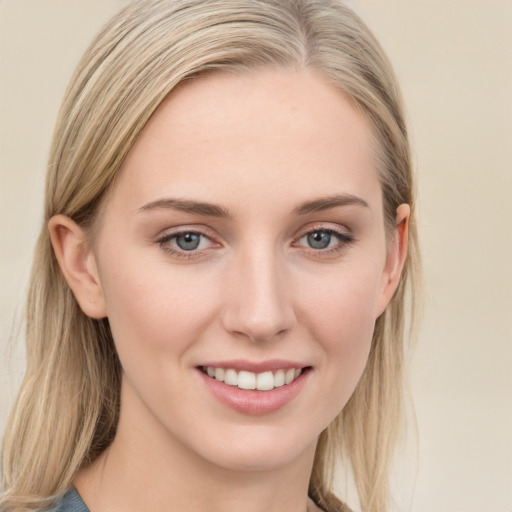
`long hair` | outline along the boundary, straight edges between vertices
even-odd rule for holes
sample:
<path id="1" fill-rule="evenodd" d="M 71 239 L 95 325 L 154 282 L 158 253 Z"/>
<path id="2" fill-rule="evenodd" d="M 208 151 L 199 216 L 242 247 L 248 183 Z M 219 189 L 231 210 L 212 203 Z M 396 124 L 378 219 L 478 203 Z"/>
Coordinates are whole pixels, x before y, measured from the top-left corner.
<path id="1" fill-rule="evenodd" d="M 206 73 L 222 71 L 240 73 L 264 66 L 300 69 L 310 67 L 347 94 L 371 122 L 377 147 L 376 163 L 383 193 L 385 221 L 389 233 L 394 226 L 396 208 L 403 203 L 410 204 L 409 250 L 398 289 L 384 313 L 377 319 L 368 363 L 358 386 L 344 409 L 320 436 L 309 486 L 310 496 L 327 512 L 350 510 L 333 492 L 333 470 L 339 456 L 352 470 L 363 512 L 388 511 L 388 477 L 401 414 L 404 349 L 404 324 L 419 273 L 419 256 L 416 232 L 414 186 L 408 140 L 400 95 L 391 66 L 377 41 L 357 15 L 338 0 L 134 0 L 122 9 L 97 36 L 81 60 L 66 93 L 58 118 L 49 158 L 43 224 L 35 250 L 26 315 L 27 370 L 6 431 L 3 449 L 3 489 L 0 508 L 8 512 L 45 508 L 70 486 L 78 470 L 92 462 L 114 439 L 119 413 L 121 372 L 107 319 L 97 320 L 87 317 L 80 309 L 57 265 L 46 224 L 56 214 L 65 214 L 82 226 L 93 226 L 102 198 L 111 186 L 130 148 L 154 111 L 177 85 Z"/>

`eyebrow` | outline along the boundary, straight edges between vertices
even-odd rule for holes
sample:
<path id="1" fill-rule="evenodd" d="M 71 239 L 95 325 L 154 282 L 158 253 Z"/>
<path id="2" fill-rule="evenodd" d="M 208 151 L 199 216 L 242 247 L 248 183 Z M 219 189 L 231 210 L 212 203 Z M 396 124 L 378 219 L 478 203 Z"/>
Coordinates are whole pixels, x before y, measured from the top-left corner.
<path id="1" fill-rule="evenodd" d="M 363 206 L 361 207 L 369 208 L 368 203 L 363 199 L 357 196 L 350 194 L 339 194 L 341 195 L 336 195 L 319 198 L 311 201 L 306 202 L 294 209 L 294 213 L 297 215 L 301 215 L 323 211 L 338 207 L 354 205 Z"/>
<path id="2" fill-rule="evenodd" d="M 163 199 L 159 199 L 146 204 L 139 209 L 139 211 L 144 211 L 156 209 L 169 209 L 199 215 L 223 218 L 227 218 L 231 216 L 228 211 L 220 206 L 214 204 L 198 201 L 181 199 L 165 198 Z"/>
<path id="3" fill-rule="evenodd" d="M 231 214 L 223 207 L 210 203 L 200 201 L 170 198 L 163 198 L 148 203 L 139 208 L 138 211 L 145 211 L 157 209 L 170 209 L 192 214 L 222 218 L 231 218 Z M 338 207 L 356 205 L 369 208 L 368 203 L 360 197 L 349 194 L 339 194 L 341 195 L 328 196 L 305 202 L 294 209 L 293 212 L 296 215 L 303 215 L 327 210 Z"/>

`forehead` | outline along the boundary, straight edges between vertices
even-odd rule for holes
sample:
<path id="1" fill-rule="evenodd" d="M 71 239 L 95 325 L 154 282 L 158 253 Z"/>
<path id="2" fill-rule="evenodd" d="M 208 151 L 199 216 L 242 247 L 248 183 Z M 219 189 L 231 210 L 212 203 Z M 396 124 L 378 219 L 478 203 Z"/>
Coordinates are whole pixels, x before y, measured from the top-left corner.
<path id="1" fill-rule="evenodd" d="M 258 203 L 263 209 L 266 198 L 299 202 L 308 200 L 311 195 L 327 196 L 338 192 L 362 196 L 367 202 L 380 201 L 380 188 L 373 158 L 373 139 L 369 121 L 353 104 L 345 94 L 311 70 L 286 70 L 262 69 L 243 76 L 235 76 L 225 73 L 216 73 L 198 78 L 181 85 L 160 105 L 128 154 L 115 187 L 120 195 L 135 208 L 163 196 L 188 197 L 192 194 L 203 200 L 214 194 L 216 200 L 233 206 Z"/>

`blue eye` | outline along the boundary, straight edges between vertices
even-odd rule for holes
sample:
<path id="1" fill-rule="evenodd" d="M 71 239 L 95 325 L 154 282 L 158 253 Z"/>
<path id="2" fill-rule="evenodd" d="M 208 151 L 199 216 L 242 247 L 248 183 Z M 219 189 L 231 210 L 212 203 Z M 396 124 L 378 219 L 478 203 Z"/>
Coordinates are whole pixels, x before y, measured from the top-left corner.
<path id="1" fill-rule="evenodd" d="M 352 235 L 332 229 L 315 229 L 304 234 L 299 240 L 299 245 L 304 246 L 319 252 L 326 250 L 329 252 L 343 249 L 347 245 L 354 241 Z"/>
<path id="2" fill-rule="evenodd" d="M 214 244 L 209 237 L 200 232 L 192 231 L 182 231 L 166 235 L 159 239 L 158 243 L 163 250 L 179 257 L 189 257 L 199 255 L 203 249 L 206 249 L 214 245 Z"/>
<path id="3" fill-rule="evenodd" d="M 316 249 L 324 249 L 328 247 L 331 242 L 332 235 L 330 233 L 322 231 L 315 231 L 306 235 L 307 242 L 310 247 Z"/>
<path id="4" fill-rule="evenodd" d="M 200 244 L 202 235 L 198 233 L 189 232 L 174 236 L 175 243 L 179 248 L 185 251 L 190 251 L 194 250 L 198 248 Z"/>

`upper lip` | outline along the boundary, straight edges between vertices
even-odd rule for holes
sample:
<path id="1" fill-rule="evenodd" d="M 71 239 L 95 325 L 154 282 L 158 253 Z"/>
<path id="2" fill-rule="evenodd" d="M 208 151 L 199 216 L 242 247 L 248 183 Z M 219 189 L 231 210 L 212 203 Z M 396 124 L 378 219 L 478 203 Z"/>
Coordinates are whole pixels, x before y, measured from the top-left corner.
<path id="1" fill-rule="evenodd" d="M 233 369 L 237 371 L 247 371 L 255 373 L 262 373 L 266 371 L 273 371 L 282 369 L 285 370 L 293 368 L 296 369 L 301 369 L 309 365 L 294 361 L 279 359 L 275 359 L 257 362 L 239 359 L 236 360 L 208 361 L 198 366 L 203 367 L 210 367 L 228 369 Z"/>

